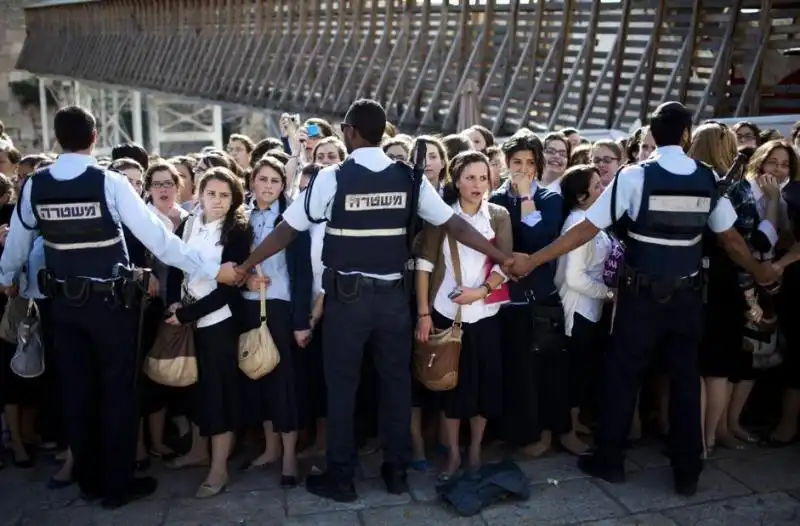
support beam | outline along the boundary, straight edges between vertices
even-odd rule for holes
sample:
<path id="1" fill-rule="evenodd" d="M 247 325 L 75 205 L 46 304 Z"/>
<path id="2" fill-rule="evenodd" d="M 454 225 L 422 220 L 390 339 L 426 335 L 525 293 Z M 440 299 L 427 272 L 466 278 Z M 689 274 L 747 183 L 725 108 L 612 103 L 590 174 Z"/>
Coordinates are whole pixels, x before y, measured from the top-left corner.
<path id="1" fill-rule="evenodd" d="M 42 140 L 42 149 L 45 151 L 50 151 L 50 139 L 49 122 L 48 109 L 45 85 L 45 79 L 39 76 L 38 81 L 39 102 L 40 110 L 40 124 Z"/>
<path id="2" fill-rule="evenodd" d="M 141 92 L 134 90 L 131 93 L 132 102 L 131 107 L 133 134 L 134 142 L 141 145 L 144 144 L 142 120 L 142 107 Z"/>

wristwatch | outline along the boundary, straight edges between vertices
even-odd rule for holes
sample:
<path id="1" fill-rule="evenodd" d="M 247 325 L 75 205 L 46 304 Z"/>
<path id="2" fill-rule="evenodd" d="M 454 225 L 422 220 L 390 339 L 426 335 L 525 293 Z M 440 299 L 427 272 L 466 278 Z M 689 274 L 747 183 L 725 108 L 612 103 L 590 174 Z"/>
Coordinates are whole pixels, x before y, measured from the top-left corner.
<path id="1" fill-rule="evenodd" d="M 609 301 L 613 301 L 615 298 L 615 292 L 613 289 L 609 289 L 606 293 L 606 299 Z"/>

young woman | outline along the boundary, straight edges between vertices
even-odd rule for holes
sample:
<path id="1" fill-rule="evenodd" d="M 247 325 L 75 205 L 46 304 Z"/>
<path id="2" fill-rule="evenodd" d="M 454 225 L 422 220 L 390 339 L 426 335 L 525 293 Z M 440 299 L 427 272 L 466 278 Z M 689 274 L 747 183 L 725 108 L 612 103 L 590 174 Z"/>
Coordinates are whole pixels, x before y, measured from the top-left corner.
<path id="1" fill-rule="evenodd" d="M 485 154 L 487 153 L 487 149 L 495 144 L 495 139 L 490 130 L 480 125 L 474 125 L 462 132 L 468 137 L 472 144 L 474 150 Z"/>
<path id="2" fill-rule="evenodd" d="M 591 156 L 593 164 L 598 167 L 601 180 L 605 188 L 609 184 L 616 174 L 621 165 L 623 157 L 623 152 L 619 145 L 615 142 L 610 140 L 602 140 L 594 143 Z"/>
<path id="3" fill-rule="evenodd" d="M 401 160 L 399 161 L 414 162 L 410 158 L 410 152 L 411 148 L 409 142 L 401 138 L 392 138 L 384 141 L 381 146 L 384 152 L 391 159 L 395 161 Z"/>
<path id="4" fill-rule="evenodd" d="M 178 199 L 179 206 L 188 211 L 192 210 L 196 206 L 195 187 L 195 171 L 196 161 L 186 155 L 172 158 L 169 162 L 177 169 L 182 181 L 181 188 Z"/>
<path id="5" fill-rule="evenodd" d="M 167 162 L 159 161 L 149 165 L 144 177 L 144 190 L 148 197 L 148 206 L 171 232 L 175 232 L 189 214 L 177 202 L 183 180 L 175 166 Z M 150 440 L 150 455 L 168 461 L 175 457 L 175 452 L 164 443 L 166 406 L 175 390 L 156 385 L 143 379 L 145 384 L 143 390 L 146 394 L 143 404 L 144 414 L 148 414 L 148 425 Z M 150 282 L 149 292 L 152 298 L 145 313 L 145 341 L 150 342 L 154 338 L 158 326 L 163 319 L 163 313 L 169 303 L 167 285 L 170 268 L 148 253 L 149 266 L 153 272 Z M 142 459 L 146 453 L 143 437 L 140 437 L 138 458 Z"/>
<path id="6" fill-rule="evenodd" d="M 426 155 L 425 174 L 429 181 L 441 194 L 447 174 L 448 163 L 448 159 L 444 145 L 439 139 L 431 136 L 419 136 L 414 141 L 412 145 L 410 159 L 415 159 L 418 145 L 423 141 L 426 146 Z"/>
<path id="7" fill-rule="evenodd" d="M 310 323 L 310 308 L 312 281 L 309 233 L 301 233 L 289 247 L 264 261 L 260 266 L 262 276 L 252 276 L 248 283 L 248 291 L 244 292 L 243 332 L 258 327 L 260 323 L 260 283 L 268 284 L 266 291 L 266 312 L 268 328 L 280 354 L 280 361 L 275 369 L 261 379 L 255 380 L 243 378 L 243 392 L 245 423 L 263 425 L 266 440 L 265 451 L 246 465 L 246 469 L 264 468 L 282 457 L 281 487 L 296 487 L 297 481 L 296 447 L 303 397 L 298 384 L 298 377 L 305 372 L 304 353 L 295 352 L 294 346 L 305 348 L 311 338 Z M 275 159 L 267 156 L 254 164 L 251 183 L 254 197 L 254 205 L 249 222 L 254 234 L 253 243 L 257 246 L 280 222 L 288 201 L 285 195 L 287 183 L 283 165 Z"/>
<path id="8" fill-rule="evenodd" d="M 193 439 L 191 451 L 167 465 L 172 468 L 209 465 L 208 437 L 211 437 L 210 469 L 196 494 L 197 499 L 212 497 L 224 491 L 228 480 L 227 460 L 232 446 L 233 434 L 240 422 L 240 374 L 238 364 L 238 339 L 240 331 L 233 316 L 241 300 L 240 290 L 200 277 L 183 276 L 182 281 L 178 270 L 170 278 L 170 299 L 182 298 L 169 306 L 169 310 L 172 314 L 166 322 L 175 325 L 193 323 L 195 328 L 195 350 L 198 368 L 198 383 L 191 387 L 193 398 Z M 249 254 L 252 237 L 243 209 L 244 191 L 240 179 L 226 168 L 210 168 L 199 182 L 198 192 L 202 209 L 182 225 L 177 232 L 195 249 L 222 262 L 243 262 Z M 191 229 L 183 236 L 185 228 Z"/>
<path id="9" fill-rule="evenodd" d="M 506 441 L 515 446 L 523 446 L 527 456 L 537 457 L 549 451 L 555 438 L 569 451 L 580 454 L 586 447 L 571 431 L 569 399 L 567 388 L 568 364 L 566 353 L 561 348 L 531 353 L 531 341 L 539 335 L 533 331 L 532 317 L 549 320 L 551 328 L 564 324 L 564 313 L 554 280 L 557 262 L 536 268 L 529 276 L 509 284 L 511 302 L 501 309 L 503 372 L 503 399 L 515 401 L 503 405 L 502 432 Z M 564 218 L 563 201 L 560 195 L 538 184 L 539 175 L 544 169 L 543 145 L 538 137 L 528 130 L 518 132 L 502 145 L 511 177 L 491 196 L 491 201 L 509 210 L 513 235 L 514 252 L 533 253 L 552 243 L 560 234 Z"/>
<path id="10" fill-rule="evenodd" d="M 559 132 L 553 132 L 547 134 L 544 138 L 544 168 L 540 178 L 541 185 L 549 187 L 554 191 L 558 191 L 558 183 L 554 184 L 559 178 L 563 176 L 568 164 L 572 149 L 570 141 L 564 135 Z"/>
<path id="11" fill-rule="evenodd" d="M 796 155 L 791 144 L 785 141 L 771 141 L 759 147 L 752 156 L 745 171 L 745 177 L 731 185 L 727 195 L 738 216 L 735 227 L 742 235 L 753 253 L 758 259 L 769 260 L 773 258 L 780 231 L 789 231 L 785 207 L 781 197 L 780 187 L 789 180 L 791 164 L 790 159 Z M 740 422 L 740 416 L 754 385 L 755 372 L 752 367 L 752 355 L 740 346 L 729 350 L 740 365 L 728 379 L 734 384 L 727 409 L 727 429 L 733 437 L 748 443 L 758 443 L 758 437 L 743 428 Z M 738 282 L 743 294 L 739 303 L 740 309 L 738 324 L 744 325 L 758 306 L 757 286 L 746 272 L 738 270 Z M 713 430 L 706 429 L 707 434 Z M 728 320 L 732 324 L 736 320 Z"/>
<path id="12" fill-rule="evenodd" d="M 579 422 L 580 409 L 591 403 L 598 392 L 595 371 L 601 370 L 602 347 L 597 344 L 603 339 L 603 332 L 600 324 L 605 302 L 613 300 L 613 291 L 606 286 L 602 278 L 605 261 L 611 250 L 611 238 L 601 230 L 594 239 L 560 258 L 555 278 L 564 309 L 566 335 L 570 337 L 569 356 L 570 367 L 569 386 L 573 429 L 588 432 L 587 428 Z M 564 200 L 564 209 L 569 213 L 562 229 L 562 234 L 584 220 L 586 211 L 596 200 L 603 190 L 598 169 L 590 165 L 578 165 L 568 169 L 560 181 L 561 193 Z"/>
<path id="13" fill-rule="evenodd" d="M 342 141 L 335 137 L 328 137 L 319 140 L 313 150 L 312 161 L 325 167 L 340 163 L 345 160 L 347 151 Z"/>
<path id="14" fill-rule="evenodd" d="M 227 147 L 227 151 L 242 170 L 248 170 L 251 163 L 251 156 L 255 146 L 252 140 L 248 136 L 240 134 L 231 134 Z"/>
<path id="15" fill-rule="evenodd" d="M 467 465 L 473 470 L 480 466 L 482 441 L 488 418 L 499 417 L 502 409 L 502 359 L 498 352 L 500 345 L 499 304 L 486 304 L 486 297 L 507 280 L 497 266 L 490 267 L 485 256 L 463 245 L 457 244 L 458 257 L 454 258 L 447 236 L 439 228 L 427 227 L 422 234 L 421 255 L 417 262 L 416 282 L 418 313 L 416 336 L 422 342 L 427 341 L 433 329 L 447 329 L 459 320 L 463 328 L 458 383 L 454 390 L 439 393 L 449 461 L 439 478 L 447 481 L 462 465 L 459 443 L 460 421 L 469 418 L 471 435 Z M 445 199 L 455 211 L 488 239 L 495 239 L 501 250 L 510 251 L 512 243 L 511 226 L 507 210 L 497 205 L 489 204 L 486 200 L 490 187 L 490 171 L 488 157 L 478 152 L 463 152 L 453 159 L 452 180 L 446 188 Z M 454 269 L 455 259 L 459 260 L 461 283 L 457 283 Z"/>

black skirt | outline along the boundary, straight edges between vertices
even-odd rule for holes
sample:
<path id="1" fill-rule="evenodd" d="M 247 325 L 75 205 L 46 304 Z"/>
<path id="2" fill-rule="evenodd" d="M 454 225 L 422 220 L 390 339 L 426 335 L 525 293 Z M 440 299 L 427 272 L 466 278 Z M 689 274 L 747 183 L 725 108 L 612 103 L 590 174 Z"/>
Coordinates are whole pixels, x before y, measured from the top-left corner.
<path id="1" fill-rule="evenodd" d="M 455 389 L 438 393 L 441 408 L 447 419 L 465 419 L 477 416 L 481 416 L 488 419 L 498 417 L 502 410 L 502 362 L 500 354 L 500 330 L 499 317 L 495 315 L 475 322 L 462 324 L 463 329 L 458 381 Z M 434 327 L 441 330 L 451 326 L 454 322 L 433 309 L 432 316 Z"/>
<path id="2" fill-rule="evenodd" d="M 325 418 L 327 411 L 327 396 L 323 364 L 322 318 L 317 323 L 316 328 L 313 332 L 311 341 L 301 354 L 303 361 L 296 366 L 300 398 L 299 402 L 301 427 L 309 427 L 319 418 Z"/>
<path id="3" fill-rule="evenodd" d="M 212 436 L 236 430 L 240 423 L 241 404 L 240 393 L 240 371 L 238 365 L 238 331 L 236 323 L 232 317 L 213 325 L 195 329 L 195 348 L 198 367 L 198 382 L 190 387 L 192 394 L 192 419 L 199 427 L 201 436 Z"/>
<path id="4" fill-rule="evenodd" d="M 295 347 L 292 327 L 291 302 L 279 300 L 266 300 L 267 326 L 280 355 L 280 361 L 274 370 L 258 380 L 251 380 L 241 372 L 239 381 L 242 394 L 244 424 L 250 426 L 259 425 L 266 421 L 271 421 L 275 432 L 286 433 L 298 430 L 300 422 L 299 413 L 299 400 L 296 377 L 295 360 Z M 253 300 L 244 300 L 242 313 L 244 326 L 247 330 L 258 327 L 260 320 L 260 302 Z"/>

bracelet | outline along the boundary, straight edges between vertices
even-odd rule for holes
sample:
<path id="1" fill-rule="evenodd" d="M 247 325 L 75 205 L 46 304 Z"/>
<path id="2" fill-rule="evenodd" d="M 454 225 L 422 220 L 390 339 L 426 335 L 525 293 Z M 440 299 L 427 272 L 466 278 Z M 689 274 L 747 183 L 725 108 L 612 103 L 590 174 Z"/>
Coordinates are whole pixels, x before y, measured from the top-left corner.
<path id="1" fill-rule="evenodd" d="M 418 319 L 422 319 L 428 317 L 432 316 L 431 315 L 430 313 L 426 313 L 422 314 L 418 314 Z"/>
<path id="2" fill-rule="evenodd" d="M 486 296 L 487 296 L 492 293 L 493 287 L 487 282 L 485 282 L 482 286 L 486 291 Z"/>

